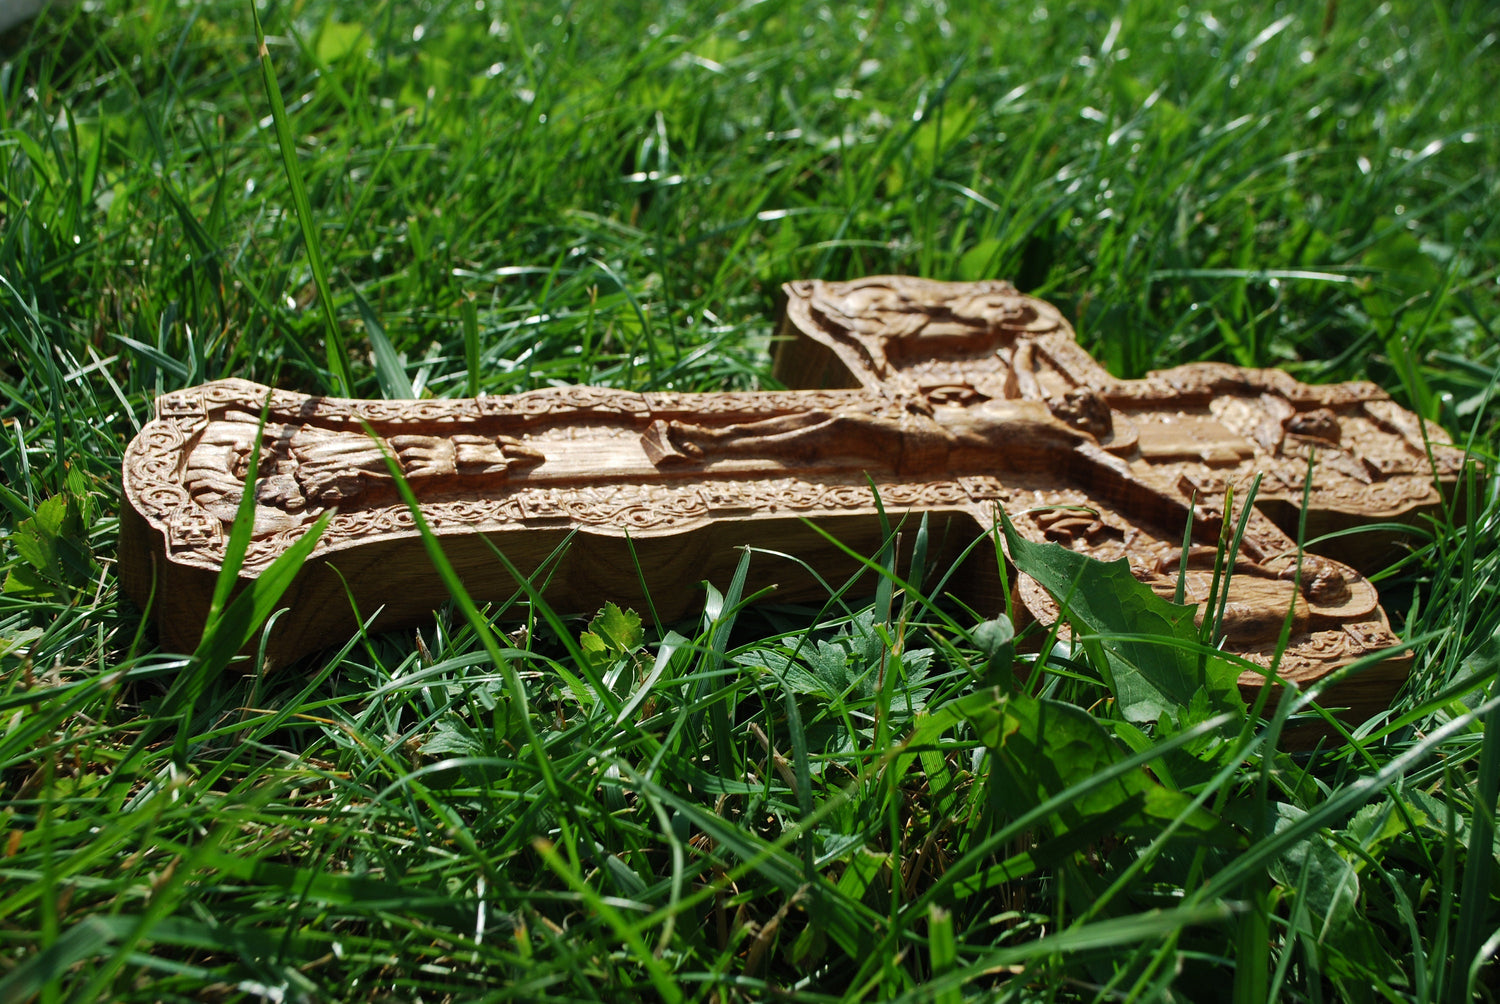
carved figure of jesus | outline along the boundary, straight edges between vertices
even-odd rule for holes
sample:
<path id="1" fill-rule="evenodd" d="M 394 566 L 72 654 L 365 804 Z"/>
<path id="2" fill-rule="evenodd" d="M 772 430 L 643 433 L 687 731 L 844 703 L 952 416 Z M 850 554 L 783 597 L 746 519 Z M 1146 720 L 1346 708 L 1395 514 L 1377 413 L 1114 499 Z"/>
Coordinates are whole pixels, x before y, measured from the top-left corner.
<path id="1" fill-rule="evenodd" d="M 972 470 L 1029 470 L 1098 439 L 1057 418 L 1044 402 L 1000 399 L 964 407 L 929 404 L 919 399 L 879 411 L 812 409 L 748 423 L 712 425 L 677 420 L 654 421 L 642 438 L 648 456 L 659 466 L 709 462 L 723 457 L 765 457 L 786 463 L 801 464 L 838 459 L 856 459 L 903 476 Z"/>
<path id="2" fill-rule="evenodd" d="M 353 503 L 366 504 L 394 497 L 396 489 L 385 456 L 394 456 L 404 477 L 421 490 L 433 483 L 470 482 L 471 488 L 503 481 L 511 472 L 541 464 L 542 455 L 513 437 L 458 434 L 446 436 L 407 434 L 375 439 L 363 431 L 332 430 L 310 425 L 277 425 L 263 429 L 260 471 L 255 483 L 256 501 L 262 506 L 278 509 L 298 523 L 326 508 Z M 184 478 L 192 499 L 227 522 L 232 521 L 242 493 L 258 422 L 245 416 L 235 416 L 208 424 L 188 456 Z"/>

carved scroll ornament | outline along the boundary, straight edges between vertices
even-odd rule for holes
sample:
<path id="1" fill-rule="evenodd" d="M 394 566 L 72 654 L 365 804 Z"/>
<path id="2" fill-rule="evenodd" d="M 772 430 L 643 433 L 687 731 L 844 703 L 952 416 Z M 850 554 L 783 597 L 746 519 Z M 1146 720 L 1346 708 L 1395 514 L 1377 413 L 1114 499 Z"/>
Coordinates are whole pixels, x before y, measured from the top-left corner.
<path id="1" fill-rule="evenodd" d="M 1435 505 L 1461 470 L 1462 454 L 1370 383 L 1305 386 L 1281 372 L 1196 363 L 1130 381 L 1113 378 L 1080 349 L 1059 311 L 1003 282 L 952 284 L 902 277 L 878 277 L 842 283 L 790 283 L 775 376 L 796 391 L 687 394 L 562 387 L 479 400 L 371 401 L 313 398 L 230 379 L 170 393 L 125 456 L 121 568 L 126 589 L 141 604 L 154 592 L 163 645 L 187 649 L 195 644 L 245 482 L 262 406 L 270 403 L 254 479 L 255 529 L 243 574 L 253 578 L 325 511 L 337 512 L 285 602 L 291 607 L 271 638 L 269 657 L 278 664 L 348 636 L 356 607 L 384 628 L 421 622 L 445 598 L 384 461 L 393 455 L 472 593 L 496 601 L 516 589 L 492 547 L 541 583 L 558 609 L 590 612 L 610 597 L 674 618 L 694 605 L 699 580 L 728 578 L 745 543 L 798 557 L 799 562 L 756 556 L 752 575 L 787 601 L 819 595 L 803 564 L 830 580 L 857 569 L 808 524 L 816 523 L 857 549 L 879 546 L 882 519 L 925 511 L 949 556 L 990 530 L 1001 505 L 1023 535 L 1128 564 L 1138 579 L 1170 597 L 1182 577 L 1189 601 L 1206 599 L 1227 495 L 1263 478 L 1230 584 L 1223 622 L 1226 648 L 1268 665 L 1289 609 L 1294 631 L 1278 672 L 1302 684 L 1397 643 L 1373 587 L 1354 567 L 1379 562 L 1381 543 L 1368 537 L 1297 565 L 1294 533 L 1305 496 L 1310 536 L 1366 522 L 1406 519 Z M 1358 713 L 1382 708 L 1405 677 L 1411 658 L 1394 653 L 1328 696 Z M 969 560 L 960 588 L 973 601 L 998 606 L 1002 583 L 991 562 Z M 1024 575 L 1014 585 L 1026 610 L 1046 622 L 1058 616 L 1052 600 Z M 1193 543 L 1183 564 L 1182 537 L 1191 514 Z M 1247 670 L 1240 685 L 1252 691 L 1263 677 Z"/>

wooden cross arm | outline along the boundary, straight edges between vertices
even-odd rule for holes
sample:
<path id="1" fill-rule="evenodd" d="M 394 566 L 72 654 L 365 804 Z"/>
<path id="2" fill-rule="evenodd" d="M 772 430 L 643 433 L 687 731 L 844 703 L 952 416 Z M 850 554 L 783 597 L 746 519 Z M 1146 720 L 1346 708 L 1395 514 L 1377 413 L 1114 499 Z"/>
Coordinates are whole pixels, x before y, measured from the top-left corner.
<path id="1" fill-rule="evenodd" d="M 256 577 L 325 511 L 336 509 L 331 523 L 283 602 L 290 608 L 269 640 L 268 659 L 276 666 L 347 636 L 355 627 L 354 609 L 377 616 L 377 630 L 423 623 L 447 597 L 385 466 L 385 453 L 394 456 L 421 499 L 423 514 L 472 594 L 483 602 L 505 599 L 518 588 L 492 550 L 498 548 L 521 573 L 545 582 L 546 598 L 564 612 L 592 612 L 607 598 L 674 620 L 701 601 L 701 580 L 726 582 L 747 543 L 797 556 L 795 560 L 758 556 L 752 563 L 752 588 L 776 587 L 775 598 L 791 602 L 818 599 L 818 586 L 799 561 L 835 581 L 859 568 L 810 525 L 811 521 L 860 552 L 873 553 L 881 544 L 880 521 L 857 442 L 837 456 L 802 445 L 802 463 L 758 456 L 748 449 L 670 463 L 651 456 L 656 438 L 673 437 L 681 444 L 705 432 L 729 432 L 819 412 L 836 422 L 876 421 L 893 410 L 887 401 L 859 392 L 763 393 L 709 395 L 643 394 L 588 388 L 551 389 L 478 400 L 397 402 L 314 398 L 229 379 L 164 395 L 156 417 L 131 444 L 125 457 L 120 569 L 126 593 L 144 608 L 150 596 L 163 646 L 190 651 L 197 642 L 244 485 L 261 407 L 270 400 L 256 480 L 255 532 L 243 565 L 243 579 Z M 881 496 L 893 514 L 915 507 L 934 512 L 936 532 L 953 554 L 976 533 L 969 480 L 888 474 L 879 480 Z M 462 436 L 489 461 L 466 473 L 448 459 L 455 436 Z"/>

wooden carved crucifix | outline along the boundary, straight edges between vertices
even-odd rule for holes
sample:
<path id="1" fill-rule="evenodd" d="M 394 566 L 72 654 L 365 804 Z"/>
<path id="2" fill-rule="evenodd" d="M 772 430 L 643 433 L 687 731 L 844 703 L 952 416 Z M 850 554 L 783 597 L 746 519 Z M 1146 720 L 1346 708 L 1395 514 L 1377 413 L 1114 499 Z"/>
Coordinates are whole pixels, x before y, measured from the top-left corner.
<path id="1" fill-rule="evenodd" d="M 517 588 L 491 546 L 540 583 L 559 611 L 593 612 L 608 598 L 675 619 L 699 600 L 698 582 L 727 580 L 746 543 L 795 557 L 753 556 L 750 588 L 776 584 L 779 601 L 826 596 L 803 564 L 831 582 L 858 568 L 811 525 L 868 554 L 881 544 L 882 520 L 926 512 L 934 539 L 951 558 L 992 528 L 1000 505 L 1023 535 L 1106 559 L 1126 558 L 1135 577 L 1170 598 L 1182 574 L 1190 602 L 1206 599 L 1230 487 L 1242 496 L 1257 472 L 1263 476 L 1233 572 L 1223 622 L 1226 649 L 1268 665 L 1289 608 L 1294 626 L 1279 674 L 1304 685 L 1364 655 L 1397 645 L 1373 585 L 1352 567 L 1379 560 L 1371 543 L 1298 559 L 1294 538 L 1311 454 L 1316 460 L 1305 522 L 1310 537 L 1372 520 L 1400 520 L 1435 505 L 1460 472 L 1462 455 L 1371 383 L 1305 386 L 1281 372 L 1196 363 L 1133 380 L 1115 379 L 1086 354 L 1058 310 L 1004 282 L 944 283 L 897 276 L 848 281 L 791 283 L 774 376 L 794 391 L 692 394 L 567 387 L 471 400 L 371 401 L 310 397 L 231 379 L 167 394 L 125 455 L 120 567 L 125 589 L 142 606 L 153 592 L 162 645 L 189 651 L 196 644 L 242 490 L 263 404 L 271 401 L 255 481 L 255 531 L 242 575 L 253 578 L 327 509 L 337 513 L 290 591 L 267 652 L 277 665 L 346 637 L 356 627 L 350 599 L 382 629 L 419 624 L 447 597 L 388 472 L 383 453 L 393 454 L 475 599 L 502 600 Z M 1393 654 L 1328 698 L 1359 713 L 1383 708 L 1407 673 L 1411 657 Z M 1005 586 L 991 560 L 970 560 L 956 584 L 970 602 L 998 609 Z M 1014 585 L 1023 608 L 1045 622 L 1058 616 L 1054 603 L 1024 575 Z M 1240 686 L 1255 689 L 1263 677 L 1247 671 Z M 1180 569 L 1189 515 L 1193 542 Z"/>

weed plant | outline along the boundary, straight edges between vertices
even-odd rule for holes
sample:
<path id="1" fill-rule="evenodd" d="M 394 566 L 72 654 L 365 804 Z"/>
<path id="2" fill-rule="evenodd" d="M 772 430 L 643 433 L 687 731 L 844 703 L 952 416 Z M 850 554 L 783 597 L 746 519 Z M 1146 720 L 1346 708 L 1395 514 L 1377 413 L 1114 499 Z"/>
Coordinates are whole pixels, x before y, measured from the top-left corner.
<path id="1" fill-rule="evenodd" d="M 701 617 L 661 626 L 614 607 L 567 622 L 524 595 L 503 609 L 477 610 L 454 579 L 454 601 L 420 632 L 333 640 L 332 650 L 270 677 L 232 654 L 260 635 L 297 556 L 237 601 L 221 592 L 210 632 L 196 653 L 165 653 L 116 584 L 120 455 L 160 392 L 231 374 L 306 392 L 396 397 L 500 394 L 565 383 L 699 390 L 768 386 L 768 339 L 782 281 L 894 272 L 958 279 L 1004 276 L 1062 306 L 1088 348 L 1122 377 L 1201 358 L 1285 368 L 1306 381 L 1369 378 L 1494 463 L 1500 132 L 1494 101 L 1500 24 L 1490 3 L 951 3 L 529 4 L 88 0 L 50 13 L 0 42 L 0 523 L 0 998 L 7 1001 L 892 1000 L 1464 1001 L 1500 995 L 1495 809 L 1500 770 L 1499 500 L 1482 478 L 1413 529 L 1409 555 L 1382 577 L 1383 596 L 1416 657 L 1411 681 L 1391 711 L 1295 756 L 1276 747 L 1298 701 L 1246 710 L 1192 637 L 1162 639 L 1148 676 L 1185 659 L 1210 671 L 1145 717 L 1118 692 L 1117 642 L 1133 629 L 1074 611 L 1076 648 L 1013 638 L 1001 611 L 966 611 L 945 598 L 942 568 L 893 568 L 886 550 L 865 556 L 875 573 L 812 609 L 751 605 L 738 581 L 705 588 Z M 1044 550 L 1019 559 L 1038 575 L 1061 574 Z M 1103 590 L 1105 570 L 1064 569 Z"/>

